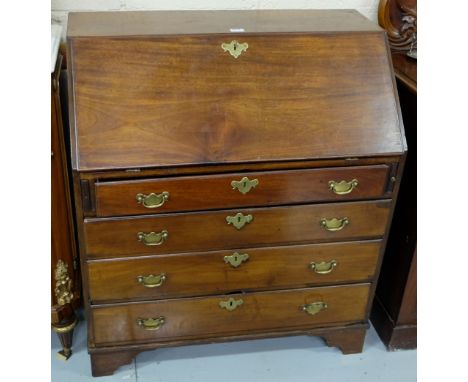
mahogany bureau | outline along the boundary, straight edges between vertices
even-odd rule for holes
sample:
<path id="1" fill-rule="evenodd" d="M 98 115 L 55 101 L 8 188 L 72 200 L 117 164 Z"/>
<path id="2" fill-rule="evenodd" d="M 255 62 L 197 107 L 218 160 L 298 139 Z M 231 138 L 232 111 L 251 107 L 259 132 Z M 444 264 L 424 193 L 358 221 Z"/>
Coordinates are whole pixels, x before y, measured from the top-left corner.
<path id="1" fill-rule="evenodd" d="M 362 351 L 367 322 L 406 153 L 406 145 L 385 32 L 355 11 L 299 11 L 208 11 L 85 13 L 70 14 L 68 28 L 72 154 L 89 348 L 94 376 L 107 375 L 142 351 L 166 346 L 302 334 L 322 336 L 330 346 L 338 346 L 345 354 Z"/>

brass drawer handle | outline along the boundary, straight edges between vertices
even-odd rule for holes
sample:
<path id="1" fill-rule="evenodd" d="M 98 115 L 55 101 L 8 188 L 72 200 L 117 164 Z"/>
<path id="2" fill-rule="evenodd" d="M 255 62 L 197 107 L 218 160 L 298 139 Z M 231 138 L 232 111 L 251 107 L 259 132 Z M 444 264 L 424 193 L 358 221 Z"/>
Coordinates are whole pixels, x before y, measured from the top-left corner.
<path id="1" fill-rule="evenodd" d="M 253 220 L 253 216 L 249 214 L 247 215 L 243 215 L 242 213 L 238 213 L 234 216 L 228 216 L 227 215 L 226 220 L 228 224 L 232 224 L 235 228 L 239 230 L 249 223 Z"/>
<path id="2" fill-rule="evenodd" d="M 337 265 L 337 261 L 336 260 L 332 260 L 328 262 L 323 261 L 319 263 L 311 262 L 309 266 L 310 266 L 311 270 L 318 274 L 328 274 L 332 272 L 333 270 Z"/>
<path id="3" fill-rule="evenodd" d="M 258 179 L 255 179 L 251 180 L 247 177 L 243 177 L 240 181 L 235 181 L 235 180 L 231 182 L 232 189 L 236 189 L 241 193 L 245 195 L 246 194 L 253 188 L 255 188 L 259 183 Z"/>
<path id="4" fill-rule="evenodd" d="M 243 304 L 243 300 L 241 299 L 235 300 L 234 298 L 230 298 L 226 301 L 220 301 L 219 304 L 220 308 L 227 309 L 225 310 L 231 311 L 235 310 L 235 309 Z"/>
<path id="5" fill-rule="evenodd" d="M 136 198 L 137 202 L 147 208 L 156 208 L 161 207 L 168 199 L 169 201 L 169 192 L 165 191 L 159 194 L 151 193 L 147 195 L 140 193 L 136 195 Z"/>
<path id="6" fill-rule="evenodd" d="M 249 255 L 245 253 L 246 254 L 237 253 L 239 252 L 235 252 L 231 255 L 228 255 L 224 256 L 224 260 L 226 264 L 230 264 L 232 267 L 236 268 L 240 266 L 241 264 L 249 259 Z"/>
<path id="7" fill-rule="evenodd" d="M 248 49 L 248 43 L 240 43 L 236 40 L 234 40 L 229 43 L 222 43 L 221 46 L 223 50 L 229 52 L 234 58 L 238 58 L 242 53 Z"/>
<path id="8" fill-rule="evenodd" d="M 157 246 L 163 244 L 164 242 L 168 237 L 168 231 L 164 230 L 158 233 L 152 232 L 147 233 L 141 232 L 137 233 L 138 240 L 144 243 L 145 245 L 150 246 Z"/>
<path id="9" fill-rule="evenodd" d="M 327 230 L 333 232 L 342 230 L 346 225 L 348 225 L 350 221 L 347 217 L 344 217 L 344 218 L 337 219 L 339 218 L 334 218 L 330 219 L 322 218 L 320 222 L 320 225 Z"/>
<path id="10" fill-rule="evenodd" d="M 308 314 L 310 315 L 314 315 L 318 313 L 323 310 L 327 309 L 328 307 L 328 305 L 326 303 L 322 302 L 312 302 L 314 303 L 307 304 L 302 306 L 302 310 Z"/>
<path id="11" fill-rule="evenodd" d="M 138 326 L 146 330 L 158 330 L 165 322 L 165 318 L 162 316 L 155 318 L 145 318 L 147 319 L 142 318 L 138 318 L 136 322 L 137 322 Z"/>
<path id="12" fill-rule="evenodd" d="M 137 277 L 137 281 L 144 286 L 148 288 L 153 288 L 161 286 L 165 281 L 167 276 L 163 273 L 162 273 L 158 275 L 139 276 Z"/>
<path id="13" fill-rule="evenodd" d="M 339 182 L 333 181 L 334 180 L 328 182 L 329 188 L 332 191 L 336 194 L 341 195 L 343 195 L 351 193 L 358 185 L 358 180 L 356 179 L 352 179 L 354 180 L 348 181 L 350 182 L 343 180 Z"/>

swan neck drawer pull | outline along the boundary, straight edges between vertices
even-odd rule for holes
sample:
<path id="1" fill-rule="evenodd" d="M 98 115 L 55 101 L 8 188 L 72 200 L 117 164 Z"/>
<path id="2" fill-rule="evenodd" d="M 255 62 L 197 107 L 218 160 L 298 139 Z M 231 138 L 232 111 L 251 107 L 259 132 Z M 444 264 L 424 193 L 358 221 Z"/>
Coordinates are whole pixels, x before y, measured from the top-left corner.
<path id="1" fill-rule="evenodd" d="M 165 318 L 161 316 L 160 317 L 154 318 L 145 318 L 147 319 L 142 318 L 138 318 L 136 321 L 138 326 L 144 329 L 145 330 L 158 330 L 165 322 Z"/>
<path id="2" fill-rule="evenodd" d="M 225 263 L 230 265 L 235 268 L 239 267 L 241 264 L 249 259 L 249 255 L 245 253 L 246 254 L 237 253 L 239 252 L 235 252 L 231 255 L 228 255 L 224 256 L 224 259 Z"/>
<path id="3" fill-rule="evenodd" d="M 147 195 L 145 194 L 140 193 L 136 195 L 136 199 L 138 203 L 143 205 L 144 207 L 152 209 L 153 208 L 157 208 L 163 206 L 164 203 L 169 200 L 169 196 L 170 196 L 169 192 L 165 191 L 159 194 L 151 193 Z"/>
<path id="4" fill-rule="evenodd" d="M 322 218 L 320 221 L 320 225 L 325 229 L 332 232 L 339 231 L 343 229 L 344 227 L 350 223 L 349 219 L 346 217 L 342 218 L 334 218 L 330 219 Z"/>
<path id="5" fill-rule="evenodd" d="M 339 182 L 333 180 L 328 182 L 329 188 L 332 191 L 336 194 L 341 195 L 343 195 L 351 193 L 358 185 L 358 180 L 353 178 L 350 182 L 343 180 Z"/>
<path id="6" fill-rule="evenodd" d="M 315 302 L 308 304 L 304 305 L 301 307 L 303 311 L 310 315 L 315 315 L 319 313 L 319 312 L 328 308 L 328 306 L 326 303 L 322 302 Z"/>
<path id="7" fill-rule="evenodd" d="M 220 301 L 219 304 L 220 308 L 225 309 L 229 311 L 233 311 L 234 310 L 243 304 L 243 300 L 241 299 L 235 300 L 234 298 L 230 298 L 226 301 Z"/>
<path id="8" fill-rule="evenodd" d="M 152 288 L 159 287 L 164 283 L 166 279 L 166 274 L 162 273 L 158 275 L 139 276 L 137 277 L 137 281 L 144 286 L 148 288 Z"/>
<path id="9" fill-rule="evenodd" d="M 259 183 L 258 179 L 255 179 L 251 180 L 247 177 L 243 177 L 240 181 L 235 181 L 234 179 L 231 183 L 232 189 L 235 190 L 237 189 L 240 193 L 244 194 L 244 195 L 248 193 L 251 189 L 256 187 Z"/>
<path id="10" fill-rule="evenodd" d="M 310 269 L 314 271 L 315 273 L 320 274 L 322 275 L 331 273 L 333 270 L 337 265 L 337 261 L 336 260 L 332 260 L 328 262 L 323 261 L 318 263 L 312 262 L 310 264 Z"/>
<path id="11" fill-rule="evenodd" d="M 168 237 L 168 231 L 164 230 L 158 233 L 152 232 L 147 233 L 141 232 L 140 231 L 137 235 L 139 241 L 148 246 L 158 246 L 164 243 L 165 239 L 166 241 Z"/>
<path id="12" fill-rule="evenodd" d="M 232 224 L 235 228 L 239 230 L 243 228 L 246 224 L 250 223 L 253 219 L 253 216 L 249 214 L 247 215 L 243 215 L 242 213 L 238 213 L 234 216 L 228 216 L 227 215 L 226 220 L 228 224 Z"/>

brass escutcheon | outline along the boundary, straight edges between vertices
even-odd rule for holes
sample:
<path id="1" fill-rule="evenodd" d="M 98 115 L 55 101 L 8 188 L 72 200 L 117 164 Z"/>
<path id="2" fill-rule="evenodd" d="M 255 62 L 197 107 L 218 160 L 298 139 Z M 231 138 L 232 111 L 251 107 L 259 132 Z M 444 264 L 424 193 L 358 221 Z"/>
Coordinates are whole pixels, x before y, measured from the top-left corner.
<path id="1" fill-rule="evenodd" d="M 137 202 L 147 208 L 156 208 L 160 207 L 168 200 L 170 195 L 169 192 L 165 191 L 159 194 L 153 193 L 151 193 L 147 195 L 140 193 L 136 195 L 136 198 Z"/>
<path id="2" fill-rule="evenodd" d="M 243 304 L 243 300 L 241 299 L 235 300 L 234 298 L 230 298 L 226 301 L 220 301 L 219 304 L 220 308 L 227 309 L 225 310 L 231 311 L 235 310 L 235 309 Z"/>
<path id="3" fill-rule="evenodd" d="M 342 230 L 345 226 L 349 224 L 350 220 L 346 217 L 342 218 L 334 218 L 330 219 L 322 218 L 320 221 L 320 225 L 327 230 L 333 232 Z"/>
<path id="4" fill-rule="evenodd" d="M 326 303 L 322 302 L 315 302 L 308 304 L 304 305 L 301 307 L 303 311 L 310 315 L 314 315 L 327 308 L 328 308 L 328 305 Z"/>
<path id="5" fill-rule="evenodd" d="M 158 330 L 165 322 L 165 318 L 162 316 L 155 318 L 149 318 L 143 319 L 145 318 L 140 318 L 136 319 L 137 325 L 146 330 Z"/>
<path id="6" fill-rule="evenodd" d="M 324 261 L 319 263 L 311 262 L 309 266 L 315 273 L 320 274 L 328 274 L 332 272 L 333 270 L 337 265 L 337 261 L 336 260 L 332 260 L 327 262 Z"/>
<path id="7" fill-rule="evenodd" d="M 167 276 L 163 273 L 162 273 L 158 275 L 139 276 L 137 277 L 137 281 L 144 286 L 148 288 L 152 288 L 161 286 L 165 281 Z"/>
<path id="8" fill-rule="evenodd" d="M 246 254 L 237 253 L 239 252 L 235 252 L 231 255 L 228 255 L 224 256 L 224 260 L 226 264 L 230 264 L 232 267 L 236 268 L 240 266 L 241 264 L 249 259 L 249 255 L 245 253 Z"/>
<path id="9" fill-rule="evenodd" d="M 143 232 L 138 232 L 137 236 L 139 241 L 143 242 L 145 245 L 150 246 L 157 246 L 163 244 L 164 242 L 168 237 L 168 231 L 164 230 L 158 233 L 152 232 L 147 233 Z"/>
<path id="10" fill-rule="evenodd" d="M 229 52 L 233 57 L 237 59 L 242 53 L 248 49 L 248 43 L 240 43 L 236 40 L 234 40 L 229 43 L 222 43 L 221 46 L 223 50 Z"/>
<path id="11" fill-rule="evenodd" d="M 249 223 L 253 220 L 253 216 L 249 214 L 247 215 L 243 215 L 242 213 L 238 213 L 234 216 L 228 216 L 227 215 L 226 220 L 228 224 L 232 224 L 235 228 L 239 230 Z"/>
<path id="12" fill-rule="evenodd" d="M 329 188 L 332 191 L 336 194 L 341 195 L 343 195 L 351 193 L 358 185 L 358 180 L 356 179 L 352 179 L 354 180 L 348 181 L 350 182 L 343 180 L 339 182 L 333 181 L 334 180 L 328 182 Z"/>
<path id="13" fill-rule="evenodd" d="M 251 180 L 247 177 L 243 177 L 240 181 L 235 181 L 235 180 L 231 182 L 232 189 L 236 189 L 241 193 L 245 195 L 246 194 L 253 188 L 255 188 L 259 183 L 258 179 L 255 179 Z"/>

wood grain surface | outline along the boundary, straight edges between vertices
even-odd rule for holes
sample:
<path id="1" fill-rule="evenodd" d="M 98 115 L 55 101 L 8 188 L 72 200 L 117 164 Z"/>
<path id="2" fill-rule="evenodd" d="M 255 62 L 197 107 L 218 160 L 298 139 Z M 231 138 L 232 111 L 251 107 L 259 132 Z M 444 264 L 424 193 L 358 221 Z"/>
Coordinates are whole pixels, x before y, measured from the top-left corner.
<path id="1" fill-rule="evenodd" d="M 239 334 L 260 331 L 290 328 L 311 328 L 319 326 L 332 326 L 337 324 L 358 322 L 364 319 L 369 289 L 369 284 L 357 284 L 359 285 L 302 289 L 244 294 L 234 294 L 212 297 L 178 299 L 141 303 L 122 304 L 111 306 L 105 305 L 91 308 L 94 325 L 94 338 L 97 345 L 151 342 L 177 339 Z M 146 330 L 138 325 L 136 321 L 140 318 L 157 318 L 164 317 L 165 323 L 157 330 Z M 314 302 L 325 302 L 328 307 L 314 315 L 308 315 L 301 307 Z M 219 307 L 219 303 L 230 298 L 242 299 L 244 303 L 232 312 Z"/>
<path id="2" fill-rule="evenodd" d="M 84 296 L 94 376 L 108 374 L 143 350 L 169 346 L 307 333 L 323 336 L 330 345 L 339 346 L 344 353 L 360 352 L 406 154 L 406 144 L 386 32 L 354 11 L 298 11 L 146 12 L 84 13 L 69 15 L 68 53 L 71 144 Z M 161 208 L 149 210 L 137 203 L 136 195 L 165 192 L 171 195 Z M 359 186 L 348 195 L 334 195 L 327 182 L 358 179 Z M 244 196 L 231 188 L 231 181 L 244 177 L 259 179 L 257 186 Z M 138 234 L 167 231 L 167 239 L 158 246 L 145 246 Z M 167 276 L 161 286 L 149 288 L 140 284 L 137 277 L 163 273 Z M 338 264 L 329 274 L 321 275 L 310 270 L 310 263 L 333 260 Z M 334 233 L 326 230 L 320 222 L 325 218 L 348 219 L 349 224 Z M 234 40 L 249 46 L 237 59 L 221 46 Z M 164 317 L 164 324 L 157 330 L 144 330 L 136 320 Z M 224 261 L 236 252 L 250 255 L 237 269 Z M 314 302 L 327 303 L 327 308 L 309 316 L 301 307 Z M 238 230 L 225 219 L 241 213 L 250 221 Z M 233 312 L 221 308 L 219 304 L 231 298 L 243 301 Z"/>
<path id="3" fill-rule="evenodd" d="M 96 216 L 110 216 L 133 215 L 178 211 L 191 211 L 226 208 L 314 202 L 319 201 L 331 201 L 363 199 L 375 199 L 384 196 L 388 177 L 389 167 L 385 165 L 373 166 L 286 171 L 239 173 L 222 175 L 194 176 L 171 178 L 160 178 L 140 180 L 101 182 L 96 183 Z M 136 195 L 141 194 L 148 195 L 152 193 L 160 194 L 167 191 L 170 197 L 162 206 L 155 208 L 148 208 L 137 201 Z M 349 194 L 343 195 L 336 194 L 329 188 L 329 180 L 338 182 L 345 180 L 349 182 L 355 179 L 360 183 Z M 231 181 L 239 181 L 245 177 L 259 181 L 257 185 L 244 194 L 231 186 Z"/>
<path id="4" fill-rule="evenodd" d="M 222 49 L 220 44 L 234 40 L 232 35 L 185 36 L 141 38 L 74 38 L 70 40 L 72 56 L 74 128 L 73 132 L 74 168 L 81 170 L 90 170 L 221 163 L 238 163 L 399 154 L 404 148 L 384 34 L 373 32 L 356 36 L 344 34 L 242 36 L 241 42 L 249 43 L 249 49 L 236 59 Z"/>
<path id="5" fill-rule="evenodd" d="M 379 201 L 375 202 L 355 202 L 248 209 L 224 210 L 213 212 L 184 213 L 122 218 L 101 218 L 85 219 L 85 249 L 88 258 L 109 257 L 149 254 L 157 254 L 225 249 L 319 241 L 341 241 L 349 239 L 378 238 L 384 234 L 391 205 L 390 201 Z M 148 246 L 138 240 L 138 233 L 160 232 L 164 230 L 168 232 L 168 239 L 159 246 Z M 320 223 L 322 218 L 330 219 L 335 218 L 340 219 L 349 218 L 349 224 L 339 231 L 331 232 L 322 227 Z M 239 230 L 232 225 L 227 223 L 226 218 L 237 214 L 252 215 L 252 221 Z"/>
<path id="6" fill-rule="evenodd" d="M 365 281 L 371 280 L 374 276 L 375 268 L 380 248 L 380 240 L 367 242 L 356 242 L 260 248 L 248 248 L 243 250 L 217 251 L 201 253 L 155 256 L 130 259 L 120 259 L 89 261 L 87 265 L 91 303 L 102 301 L 138 299 L 158 299 L 172 297 L 194 296 L 228 292 L 291 287 L 303 287 L 311 285 Z M 137 280 L 138 276 L 159 275 L 164 273 L 167 278 L 160 287 L 146 287 Z M 329 274 L 319 274 L 310 268 L 311 263 L 330 262 L 336 260 L 336 265 Z M 236 268 L 225 262 L 225 256 L 232 256 L 234 252 L 249 255 L 248 259 Z"/>

